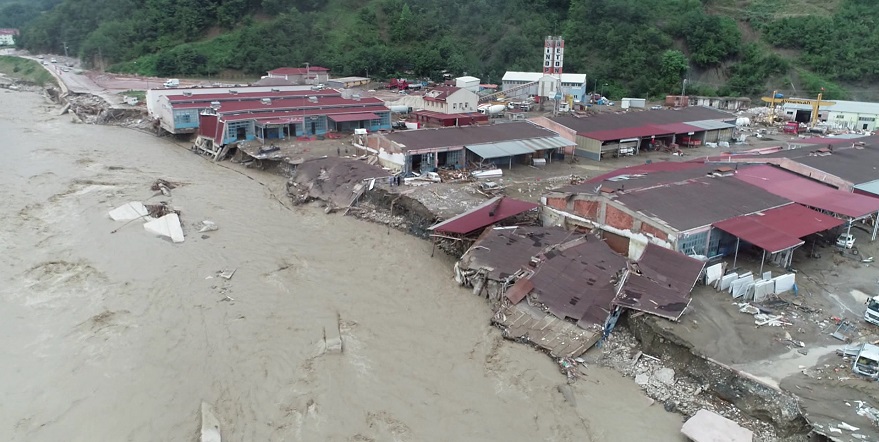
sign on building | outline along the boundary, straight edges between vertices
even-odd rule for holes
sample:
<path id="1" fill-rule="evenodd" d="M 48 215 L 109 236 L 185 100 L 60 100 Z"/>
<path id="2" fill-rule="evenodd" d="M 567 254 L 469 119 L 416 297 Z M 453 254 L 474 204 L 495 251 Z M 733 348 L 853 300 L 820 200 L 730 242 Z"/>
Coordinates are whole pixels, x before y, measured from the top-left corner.
<path id="1" fill-rule="evenodd" d="M 563 63 L 564 41 L 561 36 L 549 36 L 545 38 L 544 59 L 544 74 L 562 74 Z"/>

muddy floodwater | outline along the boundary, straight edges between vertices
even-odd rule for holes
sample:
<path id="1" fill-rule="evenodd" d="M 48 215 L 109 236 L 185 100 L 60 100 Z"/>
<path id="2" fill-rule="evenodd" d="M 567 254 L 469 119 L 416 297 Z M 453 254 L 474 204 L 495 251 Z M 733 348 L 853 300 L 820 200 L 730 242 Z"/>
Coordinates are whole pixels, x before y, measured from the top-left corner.
<path id="1" fill-rule="evenodd" d="M 454 283 L 448 257 L 430 257 L 430 244 L 381 226 L 323 212 L 317 207 L 289 207 L 281 178 L 211 163 L 164 139 L 122 128 L 76 124 L 38 94 L 0 90 L 0 196 L 3 202 L 0 227 L 0 441 L 195 441 L 201 401 L 212 404 L 226 441 L 680 441 L 681 417 L 651 403 L 630 380 L 594 365 L 574 387 L 575 405 L 556 390 L 565 380 L 549 357 L 523 345 L 504 341 L 488 323 L 489 306 Z M 180 210 L 187 241 L 177 244 L 151 235 L 138 223 L 112 222 L 107 210 L 130 201 L 168 202 Z M 323 353 L 324 328 L 340 325 L 345 350 L 340 354 Z M 149 186 L 158 178 L 183 183 L 168 197 L 154 195 Z M 198 233 L 196 225 L 205 219 L 217 223 L 218 231 Z M 216 277 L 217 271 L 237 269 L 230 280 Z"/>

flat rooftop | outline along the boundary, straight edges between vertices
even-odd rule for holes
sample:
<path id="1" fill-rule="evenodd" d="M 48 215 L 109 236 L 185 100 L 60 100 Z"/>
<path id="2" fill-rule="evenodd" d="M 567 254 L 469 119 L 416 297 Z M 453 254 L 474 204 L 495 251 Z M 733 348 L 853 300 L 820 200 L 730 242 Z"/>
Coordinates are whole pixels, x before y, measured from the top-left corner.
<path id="1" fill-rule="evenodd" d="M 734 120 L 736 116 L 730 113 L 706 107 L 695 106 L 674 110 L 663 109 L 659 110 L 634 111 L 625 113 L 606 113 L 588 117 L 562 116 L 549 119 L 575 131 L 579 134 L 584 135 L 593 132 L 598 132 L 622 129 L 630 129 L 645 126 L 674 124 L 710 120 Z"/>
<path id="2" fill-rule="evenodd" d="M 395 132 L 385 135 L 385 138 L 398 144 L 405 150 L 411 150 L 461 146 L 496 142 L 549 137 L 555 137 L 559 135 L 554 132 L 526 121 L 526 122 L 503 123 L 487 125 L 425 129 Z"/>

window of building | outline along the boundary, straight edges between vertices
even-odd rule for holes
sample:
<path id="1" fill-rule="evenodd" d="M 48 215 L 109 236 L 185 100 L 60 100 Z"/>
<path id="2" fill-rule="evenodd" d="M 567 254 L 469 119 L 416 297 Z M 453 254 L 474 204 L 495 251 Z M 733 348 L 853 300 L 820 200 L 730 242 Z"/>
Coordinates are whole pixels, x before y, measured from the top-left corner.
<path id="1" fill-rule="evenodd" d="M 685 254 L 690 255 L 696 254 L 697 255 L 704 255 L 705 253 L 708 231 L 692 234 L 691 234 L 679 240 L 679 251 Z"/>
<path id="2" fill-rule="evenodd" d="M 875 122 L 876 118 L 874 117 L 859 117 L 859 119 L 857 120 L 864 122 Z"/>

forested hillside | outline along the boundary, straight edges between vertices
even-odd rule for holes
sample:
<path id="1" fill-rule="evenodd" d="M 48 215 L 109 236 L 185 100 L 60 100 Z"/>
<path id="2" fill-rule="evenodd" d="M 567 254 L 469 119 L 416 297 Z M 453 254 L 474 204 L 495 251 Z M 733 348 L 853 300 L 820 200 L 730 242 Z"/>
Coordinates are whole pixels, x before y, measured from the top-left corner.
<path id="1" fill-rule="evenodd" d="M 64 44 L 89 63 L 111 70 L 163 76 L 219 76 L 233 71 L 257 76 L 274 67 L 310 64 L 329 67 L 337 75 L 440 77 L 442 72 L 476 75 L 486 82 L 498 82 L 506 70 L 538 70 L 542 67 L 541 49 L 545 35 L 563 35 L 566 41 L 565 71 L 585 73 L 613 96 L 679 93 L 686 78 L 689 93 L 756 96 L 772 90 L 813 95 L 823 90 L 828 98 L 879 99 L 874 86 L 879 80 L 879 8 L 872 0 L 308 0 L 63 0 L 48 12 L 37 16 L 23 27 L 22 44 L 30 50 L 63 53 Z"/>

